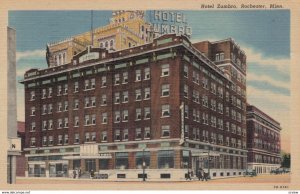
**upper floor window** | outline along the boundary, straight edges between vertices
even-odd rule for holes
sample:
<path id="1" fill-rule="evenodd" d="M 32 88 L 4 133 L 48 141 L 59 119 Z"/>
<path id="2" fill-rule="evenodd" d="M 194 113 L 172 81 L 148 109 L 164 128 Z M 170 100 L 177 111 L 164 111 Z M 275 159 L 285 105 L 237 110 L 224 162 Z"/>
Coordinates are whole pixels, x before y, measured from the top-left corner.
<path id="1" fill-rule="evenodd" d="M 188 66 L 186 65 L 184 65 L 184 77 L 188 78 Z"/>
<path id="2" fill-rule="evenodd" d="M 161 95 L 162 96 L 169 96 L 169 89 L 170 85 L 168 84 L 164 84 L 163 86 L 162 84 Z"/>
<path id="3" fill-rule="evenodd" d="M 138 89 L 135 91 L 136 95 L 136 101 L 138 101 L 142 99 L 141 94 L 141 89 Z"/>
<path id="4" fill-rule="evenodd" d="M 136 81 L 141 81 L 141 70 L 136 70 Z"/>
<path id="5" fill-rule="evenodd" d="M 102 76 L 102 80 L 101 78 L 102 82 L 101 85 L 102 87 L 106 87 L 107 83 L 106 76 Z"/>
<path id="6" fill-rule="evenodd" d="M 31 107 L 31 116 L 35 116 L 36 110 L 35 112 L 35 107 Z"/>
<path id="7" fill-rule="evenodd" d="M 74 92 L 78 92 L 79 89 L 78 82 L 74 82 Z"/>
<path id="8" fill-rule="evenodd" d="M 145 88 L 144 91 L 144 96 L 145 94 L 144 99 L 150 99 L 150 88 Z"/>
<path id="9" fill-rule="evenodd" d="M 128 72 L 123 72 L 123 82 L 121 83 L 125 84 L 128 83 Z"/>
<path id="10" fill-rule="evenodd" d="M 169 76 L 169 64 L 165 64 L 161 66 L 161 76 Z"/>
<path id="11" fill-rule="evenodd" d="M 169 117 L 170 115 L 170 105 L 162 105 L 162 117 Z"/>
<path id="12" fill-rule="evenodd" d="M 35 91 L 31 91 L 30 94 L 30 100 L 35 100 Z"/>
<path id="13" fill-rule="evenodd" d="M 115 74 L 114 77 L 114 83 L 115 85 L 119 85 L 120 83 L 120 75 L 119 74 Z"/>
<path id="14" fill-rule="evenodd" d="M 144 77 L 145 75 L 144 79 L 146 80 L 149 80 L 150 78 L 150 68 L 145 68 L 144 71 Z"/>
<path id="15" fill-rule="evenodd" d="M 170 126 L 168 125 L 163 125 L 162 128 L 162 137 L 170 137 Z"/>

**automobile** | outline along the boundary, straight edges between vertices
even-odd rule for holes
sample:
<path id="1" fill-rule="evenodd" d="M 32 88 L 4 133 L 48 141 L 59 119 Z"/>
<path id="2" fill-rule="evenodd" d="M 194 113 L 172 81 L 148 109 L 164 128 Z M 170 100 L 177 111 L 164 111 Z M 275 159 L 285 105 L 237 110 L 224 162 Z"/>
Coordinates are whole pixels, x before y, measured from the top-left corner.
<path id="1" fill-rule="evenodd" d="M 245 169 L 247 170 L 243 173 L 244 177 L 247 176 L 254 177 L 252 176 L 257 176 L 257 174 L 255 170 L 253 169 Z"/>

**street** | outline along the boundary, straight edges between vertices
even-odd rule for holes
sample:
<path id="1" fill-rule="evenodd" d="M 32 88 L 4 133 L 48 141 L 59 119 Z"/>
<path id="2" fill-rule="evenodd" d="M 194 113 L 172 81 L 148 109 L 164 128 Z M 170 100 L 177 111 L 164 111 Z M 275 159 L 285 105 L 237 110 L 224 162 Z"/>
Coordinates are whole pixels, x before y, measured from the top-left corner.
<path id="1" fill-rule="evenodd" d="M 288 185 L 290 181 L 290 174 L 286 174 L 274 175 L 267 174 L 265 175 L 259 175 L 255 177 L 237 177 L 229 178 L 217 179 L 206 181 L 200 181 L 196 180 L 188 181 L 148 181 L 144 182 L 140 181 L 114 181 L 116 182 L 99 180 L 79 179 L 72 179 L 56 178 L 52 179 L 38 178 L 30 178 L 18 177 L 16 184 L 21 186 L 21 184 L 28 184 L 33 186 L 33 188 L 37 184 L 42 184 L 43 188 L 56 189 L 50 184 L 62 184 L 68 188 L 74 188 L 69 186 L 76 184 L 80 186 L 89 185 L 88 188 L 99 189 L 111 189 L 115 190 L 130 189 L 188 189 L 201 189 L 201 187 L 206 187 L 210 189 L 218 189 L 225 188 L 232 189 L 231 186 L 241 186 L 248 189 L 250 185 L 257 184 L 256 188 L 267 186 L 268 189 L 272 189 L 277 186 Z M 49 186 L 48 188 L 47 183 Z"/>

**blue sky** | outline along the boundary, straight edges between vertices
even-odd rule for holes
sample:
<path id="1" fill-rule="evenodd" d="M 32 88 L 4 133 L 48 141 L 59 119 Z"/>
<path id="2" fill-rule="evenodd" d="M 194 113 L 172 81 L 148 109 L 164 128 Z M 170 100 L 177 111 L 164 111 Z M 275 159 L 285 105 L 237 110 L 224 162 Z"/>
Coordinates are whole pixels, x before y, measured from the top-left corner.
<path id="1" fill-rule="evenodd" d="M 246 52 L 248 69 L 247 80 L 247 86 L 248 102 L 255 105 L 272 116 L 280 122 L 285 130 L 283 134 L 288 133 L 289 124 L 288 119 L 289 109 L 290 85 L 290 12 L 287 10 L 257 10 L 233 11 L 183 11 L 187 18 L 189 24 L 193 30 L 192 41 L 197 41 L 208 40 L 213 41 L 232 37 L 241 47 Z M 46 43 L 63 39 L 90 30 L 91 15 L 90 11 L 9 11 L 9 26 L 15 28 L 17 33 L 17 80 L 21 79 L 25 71 L 32 67 L 42 68 L 46 68 L 45 53 Z M 94 26 L 102 26 L 108 24 L 112 11 L 94 11 L 93 16 Z M 22 84 L 18 84 L 18 120 L 24 120 L 24 92 Z"/>

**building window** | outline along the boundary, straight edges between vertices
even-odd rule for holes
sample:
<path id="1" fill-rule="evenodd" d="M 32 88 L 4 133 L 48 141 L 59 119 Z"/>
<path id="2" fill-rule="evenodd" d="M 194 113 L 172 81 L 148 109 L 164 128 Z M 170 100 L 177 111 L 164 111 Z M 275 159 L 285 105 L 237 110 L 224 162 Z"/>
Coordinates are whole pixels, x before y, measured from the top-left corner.
<path id="1" fill-rule="evenodd" d="M 121 83 L 125 84 L 128 83 L 128 72 L 123 72 L 123 82 Z"/>
<path id="2" fill-rule="evenodd" d="M 53 110 L 53 106 L 54 105 L 50 104 L 48 106 L 48 114 L 51 114 Z"/>
<path id="3" fill-rule="evenodd" d="M 141 128 L 136 128 L 135 133 L 135 139 L 137 140 L 142 138 Z"/>
<path id="4" fill-rule="evenodd" d="M 115 85 L 119 85 L 120 83 L 120 75 L 119 74 L 115 74 L 114 77 L 114 83 Z"/>
<path id="5" fill-rule="evenodd" d="M 128 129 L 124 129 L 123 132 L 123 141 L 127 141 L 128 139 Z"/>
<path id="6" fill-rule="evenodd" d="M 57 105 L 58 109 L 57 107 L 57 112 L 61 112 L 62 110 L 62 103 L 60 102 L 59 101 Z"/>
<path id="7" fill-rule="evenodd" d="M 216 111 L 216 100 L 212 99 L 211 100 L 211 110 Z"/>
<path id="8" fill-rule="evenodd" d="M 92 116 L 92 125 L 96 125 L 96 115 L 94 113 Z"/>
<path id="9" fill-rule="evenodd" d="M 85 90 L 88 90 L 89 88 L 89 83 L 90 81 L 89 80 L 85 80 Z"/>
<path id="10" fill-rule="evenodd" d="M 62 145 L 63 143 L 63 139 L 62 135 L 58 135 L 58 145 Z"/>
<path id="11" fill-rule="evenodd" d="M 31 97 L 30 98 L 31 101 L 35 100 L 35 91 L 31 91 L 30 94 Z"/>
<path id="12" fill-rule="evenodd" d="M 53 144 L 53 136 L 49 136 L 49 143 L 48 141 L 49 144 L 47 145 L 52 146 Z"/>
<path id="13" fill-rule="evenodd" d="M 42 114 L 46 114 L 47 112 L 47 105 L 43 105 L 42 112 Z"/>
<path id="14" fill-rule="evenodd" d="M 141 70 L 136 70 L 136 75 L 135 73 L 136 77 L 135 81 L 141 81 Z"/>
<path id="15" fill-rule="evenodd" d="M 86 127 L 88 125 L 90 125 L 90 116 L 89 115 L 85 115 L 85 123 Z"/>
<path id="16" fill-rule="evenodd" d="M 75 133 L 74 140 L 75 145 L 76 144 L 80 143 L 79 134 L 80 133 Z"/>
<path id="17" fill-rule="evenodd" d="M 144 71 L 144 77 L 145 75 L 144 80 L 149 80 L 150 78 L 150 68 L 145 68 Z"/>
<path id="18" fill-rule="evenodd" d="M 115 95 L 114 102 L 115 104 L 119 104 L 120 102 L 120 93 L 118 92 L 116 93 L 115 93 L 114 97 Z"/>
<path id="19" fill-rule="evenodd" d="M 128 169 L 129 162 L 128 161 L 128 153 L 115 153 L 115 169 Z"/>
<path id="20" fill-rule="evenodd" d="M 135 90 L 136 97 L 136 101 L 140 101 L 142 99 L 141 96 L 141 89 L 136 89 L 138 90 Z"/>
<path id="21" fill-rule="evenodd" d="M 85 142 L 90 142 L 90 133 L 88 132 L 86 133 L 85 134 Z"/>
<path id="22" fill-rule="evenodd" d="M 161 66 L 162 70 L 161 73 L 162 71 L 161 75 L 162 77 L 165 76 L 169 76 L 169 64 L 165 64 Z"/>
<path id="23" fill-rule="evenodd" d="M 30 138 L 30 145 L 31 147 L 35 147 L 36 145 L 36 139 L 37 138 L 34 137 Z"/>
<path id="24" fill-rule="evenodd" d="M 135 153 L 136 167 L 138 169 L 142 169 L 143 167 L 143 163 L 145 163 L 145 168 L 149 168 L 150 166 L 150 153 L 149 151 L 145 152 L 145 151 L 143 152 L 137 152 Z"/>
<path id="25" fill-rule="evenodd" d="M 95 142 L 96 140 L 96 132 L 92 132 L 91 135 L 91 141 Z"/>
<path id="26" fill-rule="evenodd" d="M 150 111 L 150 107 L 145 107 L 144 110 L 144 116 L 145 120 L 148 119 L 150 119 L 151 115 Z"/>
<path id="27" fill-rule="evenodd" d="M 186 85 L 184 85 L 184 97 L 187 98 L 188 98 L 188 86 Z"/>
<path id="28" fill-rule="evenodd" d="M 145 88 L 144 91 L 144 96 L 145 94 L 144 98 L 145 100 L 150 99 L 150 88 Z"/>
<path id="29" fill-rule="evenodd" d="M 203 113 L 202 115 L 203 123 L 204 124 L 208 125 L 208 119 L 209 115 L 207 113 Z"/>
<path id="30" fill-rule="evenodd" d="M 94 89 L 95 89 L 96 85 L 95 87 L 95 78 L 92 78 L 91 81 L 91 88 Z"/>
<path id="31" fill-rule="evenodd" d="M 74 118 L 74 127 L 78 127 L 79 125 L 79 118 L 80 117 L 76 116 Z"/>
<path id="32" fill-rule="evenodd" d="M 206 96 L 202 96 L 202 105 L 206 107 L 208 107 L 208 97 Z"/>
<path id="33" fill-rule="evenodd" d="M 184 108 L 184 116 L 185 118 L 189 118 L 189 109 L 188 105 L 185 105 Z"/>
<path id="34" fill-rule="evenodd" d="M 46 98 L 47 92 L 46 94 L 46 89 L 42 89 L 42 99 Z"/>
<path id="35" fill-rule="evenodd" d="M 184 74 L 183 72 L 184 76 L 184 77 L 188 78 L 188 66 L 186 65 L 184 65 Z"/>
<path id="36" fill-rule="evenodd" d="M 115 123 L 119 123 L 121 119 L 120 116 L 120 111 L 115 111 Z"/>
<path id="37" fill-rule="evenodd" d="M 58 119 L 58 129 L 61 129 L 63 126 L 62 119 Z"/>
<path id="38" fill-rule="evenodd" d="M 170 126 L 168 125 L 163 125 L 162 128 L 162 133 L 161 137 L 170 137 Z"/>
<path id="39" fill-rule="evenodd" d="M 47 145 L 47 136 L 43 136 L 42 145 L 45 146 Z"/>
<path id="40" fill-rule="evenodd" d="M 218 94 L 220 98 L 223 98 L 223 88 L 219 87 L 218 88 Z"/>
<path id="41" fill-rule="evenodd" d="M 89 97 L 86 97 L 85 100 L 85 108 L 88 108 L 89 106 L 89 100 L 90 102 Z"/>
<path id="42" fill-rule="evenodd" d="M 170 95 L 169 94 L 170 90 L 169 92 L 170 87 L 169 89 L 170 85 L 168 84 L 164 84 L 163 86 L 162 84 L 161 95 L 161 96 L 165 97 Z"/>
<path id="43" fill-rule="evenodd" d="M 64 137 L 64 144 L 68 144 L 69 140 L 68 142 L 69 138 L 68 140 L 68 134 L 65 134 Z"/>
<path id="44" fill-rule="evenodd" d="M 49 125 L 48 129 L 51 130 L 53 129 L 53 120 L 50 120 L 48 121 Z"/>
<path id="45" fill-rule="evenodd" d="M 35 107 L 31 107 L 31 116 L 35 116 L 36 111 L 35 113 Z"/>
<path id="46" fill-rule="evenodd" d="M 106 94 L 103 94 L 102 97 L 101 105 L 103 106 L 107 105 L 107 98 Z"/>
<path id="47" fill-rule="evenodd" d="M 102 124 L 107 124 L 107 113 L 102 113 Z"/>
<path id="48" fill-rule="evenodd" d="M 68 128 L 68 118 L 65 118 L 64 121 L 64 127 L 67 128 Z"/>
<path id="49" fill-rule="evenodd" d="M 74 92 L 78 92 L 79 91 L 79 87 L 78 82 L 74 82 Z"/>
<path id="50" fill-rule="evenodd" d="M 203 88 L 208 89 L 208 79 L 204 77 L 202 79 L 202 84 Z"/>
<path id="51" fill-rule="evenodd" d="M 162 151 L 158 151 L 158 167 L 159 169 L 168 168 L 174 168 L 174 151 L 172 150 L 160 150 Z"/>
<path id="52" fill-rule="evenodd" d="M 64 111 L 68 111 L 68 101 L 65 101 L 64 104 Z"/>
<path id="53" fill-rule="evenodd" d="M 91 97 L 92 107 L 96 107 L 96 97 Z"/>
<path id="54" fill-rule="evenodd" d="M 141 120 L 141 108 L 137 108 L 136 111 L 136 120 Z"/>
<path id="55" fill-rule="evenodd" d="M 197 84 L 199 84 L 200 80 L 199 82 L 199 73 L 198 73 L 195 71 L 193 71 L 193 82 Z"/>
<path id="56" fill-rule="evenodd" d="M 107 142 L 107 132 L 105 131 L 104 130 L 101 134 L 101 141 L 103 142 Z"/>
<path id="57" fill-rule="evenodd" d="M 151 135 L 150 137 L 150 127 L 145 127 L 144 132 L 144 139 L 150 139 Z"/>
<path id="58" fill-rule="evenodd" d="M 219 60 L 222 61 L 224 60 L 224 53 L 222 51 L 219 55 Z"/>
<path id="59" fill-rule="evenodd" d="M 193 101 L 197 103 L 201 102 L 200 101 L 199 96 L 199 92 L 195 90 L 193 90 Z"/>
<path id="60" fill-rule="evenodd" d="M 36 123 L 34 122 L 31 123 L 31 127 L 30 131 L 33 132 L 36 130 Z"/>
<path id="61" fill-rule="evenodd" d="M 48 98 L 51 98 L 52 96 L 52 92 L 53 94 L 52 89 L 52 87 L 49 87 L 48 90 Z"/>
<path id="62" fill-rule="evenodd" d="M 60 84 L 57 88 L 57 96 L 60 96 L 62 93 L 62 86 Z"/>
<path id="63" fill-rule="evenodd" d="M 128 101 L 128 91 L 124 91 L 123 94 L 123 103 L 127 103 Z"/>
<path id="64" fill-rule="evenodd" d="M 68 84 L 65 84 L 64 87 L 64 94 L 67 94 L 68 92 Z"/>
<path id="65" fill-rule="evenodd" d="M 120 130 L 115 130 L 115 135 L 114 133 L 115 137 L 114 140 L 116 141 L 120 141 L 121 139 L 120 134 Z"/>
<path id="66" fill-rule="evenodd" d="M 128 120 L 128 110 L 123 110 L 123 122 L 127 122 Z"/>
<path id="67" fill-rule="evenodd" d="M 47 121 L 43 121 L 42 126 L 42 130 L 44 130 L 42 131 L 47 130 Z"/>
<path id="68" fill-rule="evenodd" d="M 162 105 L 162 117 L 169 117 L 170 115 L 170 105 Z"/>
<path id="69" fill-rule="evenodd" d="M 106 87 L 107 83 L 106 76 L 102 76 L 102 80 L 101 85 L 102 87 Z"/>

